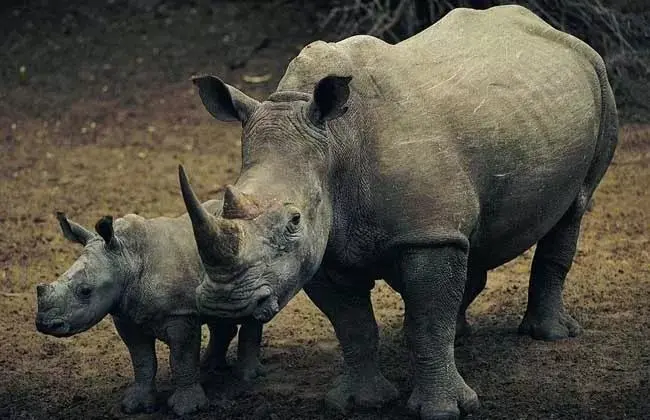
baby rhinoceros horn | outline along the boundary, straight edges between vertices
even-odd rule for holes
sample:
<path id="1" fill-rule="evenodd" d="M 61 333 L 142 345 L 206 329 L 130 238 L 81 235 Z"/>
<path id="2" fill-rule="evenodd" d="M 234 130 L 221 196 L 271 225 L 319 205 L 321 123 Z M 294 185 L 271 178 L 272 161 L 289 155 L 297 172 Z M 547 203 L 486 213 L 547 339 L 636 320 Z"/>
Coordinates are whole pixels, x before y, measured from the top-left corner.
<path id="1" fill-rule="evenodd" d="M 204 264 L 210 266 L 230 267 L 236 264 L 241 244 L 242 234 L 239 224 L 233 220 L 216 217 L 206 211 L 203 207 L 193 191 L 190 185 L 182 165 L 179 165 L 179 178 L 182 194 L 192 225 L 199 253 Z"/>

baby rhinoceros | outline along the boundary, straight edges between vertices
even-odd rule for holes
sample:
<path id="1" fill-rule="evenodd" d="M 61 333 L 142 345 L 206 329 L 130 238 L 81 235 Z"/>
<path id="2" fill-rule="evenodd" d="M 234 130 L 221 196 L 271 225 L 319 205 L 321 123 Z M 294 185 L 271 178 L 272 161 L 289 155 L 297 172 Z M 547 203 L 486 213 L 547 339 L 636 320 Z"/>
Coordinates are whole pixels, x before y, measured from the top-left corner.
<path id="1" fill-rule="evenodd" d="M 35 325 L 40 332 L 59 337 L 67 337 L 85 331 L 110 314 L 117 330 L 130 352 L 136 382 L 126 390 L 121 409 L 127 413 L 155 411 L 156 398 L 155 379 L 157 364 L 154 344 L 157 338 L 169 345 L 172 380 L 175 390 L 168 400 L 168 406 L 178 415 L 188 414 L 205 407 L 208 401 L 199 381 L 200 368 L 207 370 L 225 366 L 227 350 L 230 342 L 237 332 L 238 321 L 199 316 L 195 302 L 195 289 L 205 274 L 198 253 L 189 218 L 185 215 L 175 218 L 164 217 L 149 219 L 130 214 L 116 220 L 107 215 L 98 221 L 93 232 L 67 219 L 63 213 L 56 213 L 65 238 L 84 245 L 83 253 L 55 283 L 37 285 L 38 309 Z M 262 330 L 262 324 L 254 320 L 238 320 L 243 323 L 239 334 L 237 372 L 245 379 L 251 379 L 259 373 L 261 367 L 258 356 Z M 203 359 L 200 364 L 201 324 L 208 324 L 210 339 Z M 209 213 L 221 213 L 222 200 L 210 200 L 202 205 Z"/>

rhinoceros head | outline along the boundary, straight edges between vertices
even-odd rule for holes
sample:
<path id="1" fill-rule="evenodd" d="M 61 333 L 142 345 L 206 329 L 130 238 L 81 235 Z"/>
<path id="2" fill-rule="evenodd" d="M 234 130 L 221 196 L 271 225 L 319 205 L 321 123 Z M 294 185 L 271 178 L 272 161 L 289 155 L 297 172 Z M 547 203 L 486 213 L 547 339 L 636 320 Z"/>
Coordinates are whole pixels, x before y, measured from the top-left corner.
<path id="1" fill-rule="evenodd" d="M 106 216 L 99 220 L 95 226 L 97 233 L 92 232 L 78 224 L 68 220 L 63 213 L 56 213 L 59 223 L 65 237 L 84 246 L 82 254 L 58 280 L 50 284 L 37 284 L 37 303 L 36 328 L 43 333 L 56 336 L 70 336 L 89 329 L 106 316 L 119 300 L 124 282 L 124 270 L 125 260 L 121 244 L 114 234 L 112 217 Z"/>
<path id="2" fill-rule="evenodd" d="M 194 78 L 205 107 L 215 118 L 225 121 L 241 121 L 243 125 L 242 150 L 242 170 L 236 183 L 225 188 L 222 217 L 211 216 L 202 209 L 181 166 L 179 172 L 182 193 L 191 219 L 200 255 L 207 274 L 197 289 L 197 307 L 204 314 L 233 318 L 251 315 L 261 321 L 267 322 L 292 298 L 313 275 L 319 266 L 326 247 L 331 224 L 332 212 L 328 189 L 328 178 L 330 173 L 331 143 L 325 122 L 345 114 L 351 77 L 328 76 L 317 83 L 312 94 L 282 91 L 272 94 L 269 100 L 260 103 L 211 76 Z"/>

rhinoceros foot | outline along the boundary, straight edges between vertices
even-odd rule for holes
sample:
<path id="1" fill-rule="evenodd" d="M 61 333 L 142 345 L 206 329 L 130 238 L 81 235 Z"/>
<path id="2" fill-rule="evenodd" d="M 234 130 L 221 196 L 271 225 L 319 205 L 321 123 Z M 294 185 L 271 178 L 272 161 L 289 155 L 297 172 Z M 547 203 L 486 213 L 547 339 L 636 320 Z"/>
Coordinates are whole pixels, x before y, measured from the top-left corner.
<path id="1" fill-rule="evenodd" d="M 222 371 L 226 371 L 230 368 L 224 356 L 217 357 L 210 354 L 206 354 L 202 356 L 200 363 L 200 368 L 201 372 L 206 374 L 218 372 Z"/>
<path id="2" fill-rule="evenodd" d="M 448 392 L 437 392 L 429 387 L 415 387 L 407 403 L 407 408 L 422 420 L 454 420 L 458 419 L 463 415 L 475 412 L 479 407 L 479 400 L 477 395 L 458 375 L 455 395 Z"/>
<path id="3" fill-rule="evenodd" d="M 338 379 L 333 389 L 328 392 L 326 396 L 326 404 L 336 410 L 343 413 L 347 413 L 355 406 L 367 408 L 374 408 L 379 407 L 397 398 L 399 394 L 395 386 L 386 379 L 380 372 L 372 376 L 356 378 L 346 374 L 342 375 Z"/>
<path id="4" fill-rule="evenodd" d="M 579 323 L 565 311 L 561 310 L 555 317 L 543 317 L 526 314 L 519 327 L 518 332 L 523 335 L 529 335 L 535 339 L 549 341 L 554 341 L 578 336 L 584 331 Z"/>
<path id="5" fill-rule="evenodd" d="M 122 402 L 122 411 L 128 414 L 140 413 L 142 412 L 147 413 L 151 413 L 157 410 L 155 387 L 134 383 L 126 389 Z"/>
<path id="6" fill-rule="evenodd" d="M 251 381 L 255 379 L 260 376 L 265 376 L 265 371 L 264 367 L 258 359 L 252 359 L 252 360 L 241 362 L 238 361 L 235 365 L 235 375 L 240 379 L 247 382 Z"/>
<path id="7" fill-rule="evenodd" d="M 176 415 L 181 416 L 196 412 L 208 406 L 208 400 L 201 385 L 196 383 L 191 386 L 177 389 L 170 397 L 168 400 L 168 405 Z"/>

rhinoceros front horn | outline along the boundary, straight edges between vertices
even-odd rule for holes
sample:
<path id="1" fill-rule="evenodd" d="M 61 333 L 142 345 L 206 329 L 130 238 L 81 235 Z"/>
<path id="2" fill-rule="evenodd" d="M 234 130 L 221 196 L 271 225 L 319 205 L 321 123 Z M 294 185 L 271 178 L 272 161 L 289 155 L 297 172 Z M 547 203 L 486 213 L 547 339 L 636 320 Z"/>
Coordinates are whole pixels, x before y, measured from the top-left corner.
<path id="1" fill-rule="evenodd" d="M 206 211 L 197 198 L 190 185 L 183 167 L 179 164 L 179 178 L 183 199 L 191 221 L 198 249 L 203 263 L 210 266 L 234 266 L 240 248 L 241 232 L 239 225 L 235 221 L 217 218 Z"/>

